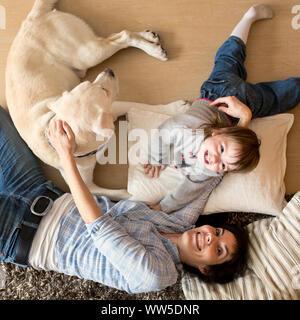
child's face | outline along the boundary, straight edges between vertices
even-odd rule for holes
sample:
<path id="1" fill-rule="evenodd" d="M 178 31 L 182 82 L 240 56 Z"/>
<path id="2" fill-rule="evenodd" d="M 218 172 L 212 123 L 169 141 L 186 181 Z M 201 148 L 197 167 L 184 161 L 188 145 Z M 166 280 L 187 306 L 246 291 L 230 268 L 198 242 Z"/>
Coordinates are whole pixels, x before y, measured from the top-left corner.
<path id="1" fill-rule="evenodd" d="M 217 131 L 211 133 L 213 134 L 202 142 L 197 156 L 199 160 L 203 162 L 207 169 L 216 172 L 222 173 L 231 171 L 235 169 L 235 165 L 234 164 L 237 160 L 237 155 L 239 151 L 239 145 L 231 138 Z"/>

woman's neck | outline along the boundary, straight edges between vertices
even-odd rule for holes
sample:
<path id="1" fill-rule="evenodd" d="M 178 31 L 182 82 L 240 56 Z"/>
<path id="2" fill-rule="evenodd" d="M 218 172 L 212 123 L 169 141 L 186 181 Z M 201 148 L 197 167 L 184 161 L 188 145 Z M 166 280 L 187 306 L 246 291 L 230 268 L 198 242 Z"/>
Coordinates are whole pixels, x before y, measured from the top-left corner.
<path id="1" fill-rule="evenodd" d="M 182 234 L 171 234 L 161 233 L 163 236 L 167 238 L 173 243 L 177 246 L 178 246 L 178 240 L 180 239 L 181 235 Z"/>

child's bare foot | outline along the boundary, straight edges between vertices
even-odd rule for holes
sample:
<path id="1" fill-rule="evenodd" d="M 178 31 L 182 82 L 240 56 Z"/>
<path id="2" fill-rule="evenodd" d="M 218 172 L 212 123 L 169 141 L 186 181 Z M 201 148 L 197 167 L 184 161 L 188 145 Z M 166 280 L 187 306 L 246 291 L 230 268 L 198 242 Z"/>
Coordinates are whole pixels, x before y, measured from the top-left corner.
<path id="1" fill-rule="evenodd" d="M 245 17 L 247 17 L 247 18 L 255 21 L 258 20 L 265 19 L 269 19 L 273 18 L 274 14 L 272 9 L 268 6 L 263 4 L 258 4 L 253 6 L 246 12 Z"/>

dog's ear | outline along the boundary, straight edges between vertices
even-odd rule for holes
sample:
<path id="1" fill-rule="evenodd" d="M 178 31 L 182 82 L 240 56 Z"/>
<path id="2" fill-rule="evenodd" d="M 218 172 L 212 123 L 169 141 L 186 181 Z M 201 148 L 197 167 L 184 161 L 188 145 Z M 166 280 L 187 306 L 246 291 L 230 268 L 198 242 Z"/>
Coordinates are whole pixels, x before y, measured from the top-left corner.
<path id="1" fill-rule="evenodd" d="M 114 131 L 115 128 L 114 123 L 115 118 L 114 118 L 113 114 L 106 112 L 101 112 L 97 120 L 94 124 L 92 130 L 93 128 L 93 132 L 95 132 L 97 136 L 97 140 L 105 140 L 109 138 L 113 135 Z"/>
<path id="2" fill-rule="evenodd" d="M 57 100 L 49 102 L 47 105 L 49 109 L 56 113 L 57 113 L 58 110 L 59 112 L 61 100 L 62 99 L 61 97 L 57 99 Z M 64 92 L 62 96 L 65 94 Z"/>
<path id="3" fill-rule="evenodd" d="M 115 126 L 114 125 L 115 118 L 113 114 L 108 112 L 101 112 L 98 119 L 98 124 L 99 124 L 101 128 L 110 129 L 114 130 Z"/>

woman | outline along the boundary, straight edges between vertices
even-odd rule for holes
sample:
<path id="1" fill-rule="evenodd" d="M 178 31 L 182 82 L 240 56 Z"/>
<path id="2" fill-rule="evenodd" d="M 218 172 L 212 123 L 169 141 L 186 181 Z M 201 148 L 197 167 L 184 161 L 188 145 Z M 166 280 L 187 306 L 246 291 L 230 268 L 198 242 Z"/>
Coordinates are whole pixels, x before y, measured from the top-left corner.
<path id="1" fill-rule="evenodd" d="M 213 265 L 232 264 L 229 276 L 221 275 L 221 281 L 229 281 L 236 270 L 240 272 L 240 257 L 246 253 L 238 237 L 232 232 L 222 227 L 215 228 L 207 225 L 191 229 L 203 208 L 201 199 L 195 200 L 188 206 L 170 215 L 152 210 L 142 203 L 130 201 L 121 201 L 115 204 L 105 197 L 94 197 L 86 187 L 80 176 L 73 158 L 75 145 L 73 133 L 68 125 L 60 121 L 52 122 L 49 128 L 49 136 L 61 159 L 72 194 L 63 194 L 45 179 L 39 166 L 31 152 L 18 134 L 7 112 L 0 107 L 0 238 L 1 260 L 38 269 L 51 270 L 92 280 L 132 293 L 136 293 L 163 289 L 175 283 L 183 263 L 192 266 L 212 279 Z M 54 200 L 52 207 L 50 199 Z"/>

